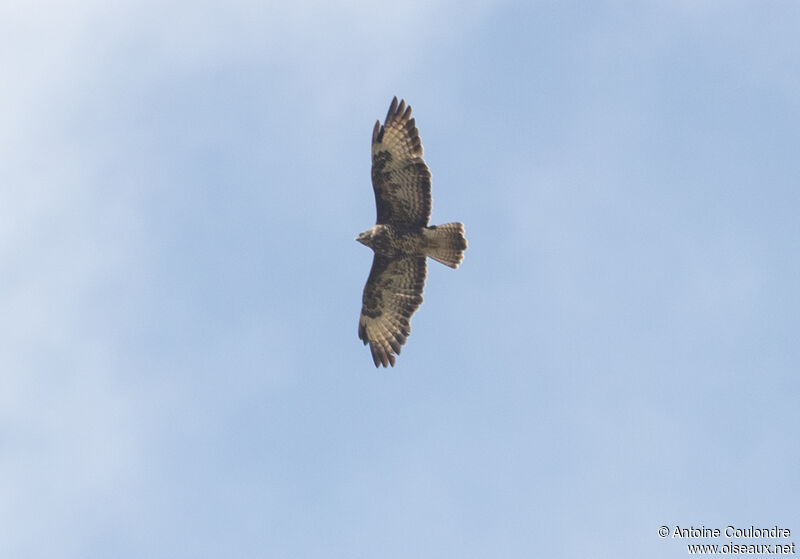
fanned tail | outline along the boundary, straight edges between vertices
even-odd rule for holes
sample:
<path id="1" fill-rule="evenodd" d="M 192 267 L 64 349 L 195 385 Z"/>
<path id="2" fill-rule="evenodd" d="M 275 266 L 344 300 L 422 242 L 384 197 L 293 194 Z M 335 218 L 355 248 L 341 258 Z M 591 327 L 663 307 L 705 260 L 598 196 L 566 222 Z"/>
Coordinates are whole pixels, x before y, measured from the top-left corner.
<path id="1" fill-rule="evenodd" d="M 431 226 L 425 229 L 425 236 L 427 240 L 426 255 L 443 264 L 455 269 L 461 262 L 468 244 L 464 234 L 464 227 L 462 223 L 455 222 L 436 226 Z"/>

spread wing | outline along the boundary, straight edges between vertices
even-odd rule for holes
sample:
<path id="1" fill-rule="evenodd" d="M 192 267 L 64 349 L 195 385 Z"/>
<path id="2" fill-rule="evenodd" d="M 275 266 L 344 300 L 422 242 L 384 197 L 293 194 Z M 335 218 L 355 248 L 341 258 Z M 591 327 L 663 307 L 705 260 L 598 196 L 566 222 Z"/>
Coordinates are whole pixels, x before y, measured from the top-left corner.
<path id="1" fill-rule="evenodd" d="M 424 256 L 414 256 L 392 259 L 376 254 L 374 258 L 372 268 L 364 289 L 363 300 L 358 332 L 359 337 L 365 344 L 369 343 L 375 366 L 383 365 L 385 367 L 395 364 L 395 354 L 399 354 L 402 346 L 410 333 L 410 318 L 422 302 L 422 295 L 426 273 L 426 261 Z"/>
<path id="2" fill-rule="evenodd" d="M 372 138 L 372 181 L 376 200 L 378 224 L 391 224 L 418 227 L 427 226 L 432 205 L 431 186 L 431 172 L 422 157 L 423 149 L 414 118 L 410 118 L 412 108 L 395 97 L 390 106 L 383 127 L 376 121 Z"/>

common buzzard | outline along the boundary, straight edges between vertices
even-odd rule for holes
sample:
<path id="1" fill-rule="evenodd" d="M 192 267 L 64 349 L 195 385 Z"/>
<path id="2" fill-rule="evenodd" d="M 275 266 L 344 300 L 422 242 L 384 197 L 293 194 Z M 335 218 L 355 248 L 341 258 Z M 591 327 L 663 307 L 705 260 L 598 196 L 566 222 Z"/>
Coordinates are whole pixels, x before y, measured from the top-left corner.
<path id="1" fill-rule="evenodd" d="M 410 333 L 410 318 L 423 301 L 422 295 L 426 274 L 426 257 L 430 257 L 452 268 L 457 268 L 467 247 L 463 224 L 452 223 L 436 226 L 428 226 L 432 203 L 430 170 L 422 158 L 423 149 L 410 107 L 395 97 L 392 101 L 383 125 L 377 120 L 372 133 L 372 181 L 377 207 L 377 220 L 375 226 L 359 235 L 356 240 L 374 250 L 373 264 L 364 289 L 358 335 L 365 345 L 369 344 L 375 366 L 394 366 L 395 358 Z"/>

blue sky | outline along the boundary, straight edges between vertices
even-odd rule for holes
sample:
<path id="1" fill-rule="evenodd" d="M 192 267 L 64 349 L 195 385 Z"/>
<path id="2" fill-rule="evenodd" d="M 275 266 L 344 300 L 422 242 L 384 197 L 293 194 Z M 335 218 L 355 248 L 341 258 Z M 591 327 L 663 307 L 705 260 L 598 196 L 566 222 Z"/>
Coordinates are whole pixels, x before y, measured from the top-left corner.
<path id="1" fill-rule="evenodd" d="M 399 4 L 303 0 L 279 5 L 267 2 L 7 3 L 0 7 L 0 464 L 0 554 L 5 557 L 681 557 L 687 542 L 657 537 L 658 526 L 782 526 L 800 534 L 800 415 L 798 408 L 800 357 L 800 157 L 800 6 L 786 2 L 503 2 L 413 0 Z M 433 222 L 464 221 L 471 247 L 457 272 L 431 262 L 423 304 L 395 369 L 378 371 L 356 335 L 361 292 L 373 257 L 354 237 L 374 223 L 368 140 L 394 94 L 411 102 L 434 177 Z"/>

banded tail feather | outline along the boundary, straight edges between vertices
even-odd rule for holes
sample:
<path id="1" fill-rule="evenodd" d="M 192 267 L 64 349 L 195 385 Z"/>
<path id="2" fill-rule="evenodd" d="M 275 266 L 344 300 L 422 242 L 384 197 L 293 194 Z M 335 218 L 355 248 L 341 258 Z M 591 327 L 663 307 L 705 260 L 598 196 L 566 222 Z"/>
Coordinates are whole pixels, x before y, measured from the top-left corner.
<path id="1" fill-rule="evenodd" d="M 424 230 L 424 234 L 427 240 L 426 255 L 441 263 L 454 269 L 458 267 L 464 257 L 464 252 L 468 246 L 465 236 L 465 232 L 463 224 L 459 222 L 454 222 L 441 225 L 428 227 Z"/>

